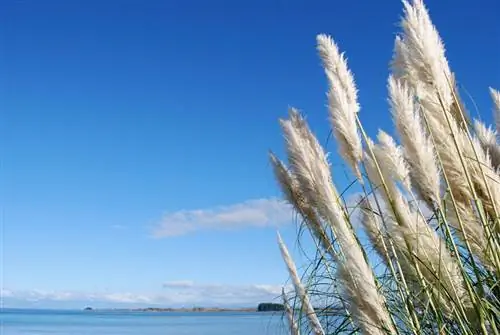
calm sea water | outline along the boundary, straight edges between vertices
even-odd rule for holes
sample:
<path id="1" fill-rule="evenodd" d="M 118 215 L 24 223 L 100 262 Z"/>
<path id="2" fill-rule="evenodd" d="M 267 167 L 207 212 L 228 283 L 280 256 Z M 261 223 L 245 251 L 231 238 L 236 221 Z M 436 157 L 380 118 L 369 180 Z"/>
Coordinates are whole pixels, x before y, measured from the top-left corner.
<path id="1" fill-rule="evenodd" d="M 107 311 L 106 312 L 88 311 L 22 310 L 16 309 L 0 309 L 0 335 L 47 335 L 51 334 L 64 335 L 212 335 L 241 335 L 277 335 L 286 334 L 286 327 L 280 314 L 262 313 L 159 313 Z"/>

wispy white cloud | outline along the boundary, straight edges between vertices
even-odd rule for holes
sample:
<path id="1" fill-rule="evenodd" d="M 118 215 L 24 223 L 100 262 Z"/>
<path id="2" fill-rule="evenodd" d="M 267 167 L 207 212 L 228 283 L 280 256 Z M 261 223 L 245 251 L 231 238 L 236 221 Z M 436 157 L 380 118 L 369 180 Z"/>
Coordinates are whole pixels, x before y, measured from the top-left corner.
<path id="1" fill-rule="evenodd" d="M 54 303 L 83 302 L 91 304 L 96 303 L 109 305 L 158 306 L 172 307 L 183 306 L 189 307 L 194 305 L 211 307 L 212 306 L 247 306 L 252 307 L 261 302 L 278 300 L 281 290 L 281 285 L 234 285 L 212 284 L 200 284 L 190 281 L 164 282 L 162 289 L 153 293 L 111 292 L 89 292 L 67 291 L 21 290 L 12 290 L 2 289 L 2 298 L 14 299 L 18 302 L 23 301 L 27 303 L 36 303 L 40 305 Z"/>
<path id="2" fill-rule="evenodd" d="M 292 211 L 291 206 L 280 200 L 273 198 L 268 199 L 256 199 L 230 205 L 204 209 L 188 210 L 184 210 L 168 213 L 164 215 L 161 221 L 155 228 L 153 232 L 153 236 L 160 238 L 182 235 L 195 232 L 200 230 L 219 229 L 235 229 L 245 227 L 260 227 L 277 226 L 292 222 Z"/>

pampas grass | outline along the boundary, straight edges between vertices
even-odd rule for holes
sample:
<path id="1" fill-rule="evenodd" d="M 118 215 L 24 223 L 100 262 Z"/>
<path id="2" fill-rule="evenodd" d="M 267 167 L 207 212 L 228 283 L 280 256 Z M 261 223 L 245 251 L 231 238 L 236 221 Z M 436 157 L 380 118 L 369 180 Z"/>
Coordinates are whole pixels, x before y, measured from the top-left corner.
<path id="1" fill-rule="evenodd" d="M 323 64 L 328 84 L 328 113 L 338 152 L 354 174 L 362 191 L 361 200 L 353 204 L 343 198 L 334 183 L 327 154 L 298 110 L 291 107 L 288 119 L 280 120 L 285 139 L 287 164 L 271 152 L 270 157 L 274 173 L 286 201 L 293 206 L 305 227 L 310 231 L 318 251 L 317 258 L 312 260 L 301 281 L 294 263 L 280 236 L 277 241 L 293 282 L 300 307 L 309 327 L 302 330 L 295 308 L 290 307 L 284 293 L 283 299 L 291 333 L 338 334 L 497 334 L 500 321 L 500 175 L 500 147 L 497 141 L 500 121 L 500 93 L 490 87 L 497 130 L 480 121 L 470 122 L 446 56 L 444 44 L 422 0 L 403 1 L 403 14 L 400 33 L 396 37 L 388 85 L 388 108 L 394 124 L 395 137 L 380 129 L 375 141 L 369 138 L 360 120 L 360 107 L 353 75 L 347 64 L 346 58 L 332 38 L 324 34 L 317 35 L 317 49 Z"/>

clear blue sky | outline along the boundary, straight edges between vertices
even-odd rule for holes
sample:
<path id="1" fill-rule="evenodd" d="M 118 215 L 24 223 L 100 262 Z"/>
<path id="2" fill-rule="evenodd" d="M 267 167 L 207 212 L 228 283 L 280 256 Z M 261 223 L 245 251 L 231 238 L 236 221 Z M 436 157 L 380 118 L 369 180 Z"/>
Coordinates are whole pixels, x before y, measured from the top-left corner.
<path id="1" fill-rule="evenodd" d="M 5 0 L 0 3 L 1 51 L 0 102 L 2 237 L 3 261 L 2 286 L 6 304 L 46 306 L 82 306 L 75 302 L 93 299 L 112 306 L 120 302 L 132 304 L 249 303 L 272 296 L 287 277 L 275 240 L 277 223 L 290 247 L 294 249 L 295 229 L 284 208 L 271 199 L 279 195 L 267 159 L 268 148 L 283 154 L 282 136 L 276 119 L 286 115 L 289 104 L 302 109 L 322 142 L 329 132 L 325 106 L 326 83 L 314 45 L 317 33 L 330 33 L 347 54 L 360 91 L 361 118 L 372 135 L 379 126 L 391 130 L 385 88 L 394 37 L 402 8 L 400 1 L 233 1 L 43 0 Z M 436 0 L 427 0 L 432 17 L 446 43 L 450 64 L 487 119 L 491 109 L 487 86 L 500 87 L 500 27 L 497 22 L 500 5 L 497 0 L 454 1 L 452 6 Z M 334 155 L 335 179 L 341 189 L 348 183 Z M 327 149 L 337 151 L 331 143 Z"/>

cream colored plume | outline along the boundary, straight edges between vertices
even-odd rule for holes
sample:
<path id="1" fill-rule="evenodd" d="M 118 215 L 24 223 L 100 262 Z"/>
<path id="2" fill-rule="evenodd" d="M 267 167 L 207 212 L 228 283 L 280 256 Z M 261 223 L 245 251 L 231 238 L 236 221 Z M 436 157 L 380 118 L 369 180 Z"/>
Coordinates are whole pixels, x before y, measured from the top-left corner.
<path id="1" fill-rule="evenodd" d="M 317 36 L 317 47 L 324 66 L 325 72 L 329 82 L 329 89 L 328 94 L 330 119 L 332 124 L 333 132 L 336 138 L 339 152 L 350 166 L 360 181 L 361 175 L 358 165 L 362 157 L 362 146 L 356 123 L 356 116 L 360 108 L 357 99 L 357 92 L 352 73 L 349 71 L 345 57 L 339 51 L 337 46 L 333 40 L 328 36 L 321 34 Z"/>
<path id="2" fill-rule="evenodd" d="M 490 127 L 486 127 L 485 124 L 478 120 L 474 120 L 474 128 L 476 136 L 485 152 L 489 155 L 493 169 L 496 171 L 500 164 L 500 147 L 497 142 L 497 132 Z"/>
<path id="3" fill-rule="evenodd" d="M 402 147 L 397 145 L 392 137 L 380 129 L 377 138 L 379 143 L 376 149 L 380 150 L 381 164 L 383 169 L 387 169 L 390 175 L 404 186 L 407 190 L 411 190 L 409 175 L 409 169 L 405 159 Z"/>
<path id="4" fill-rule="evenodd" d="M 421 119 L 409 88 L 405 83 L 390 77 L 388 81 L 389 99 L 393 121 L 398 132 L 402 145 L 405 157 L 410 167 L 411 184 L 415 189 L 422 200 L 426 201 L 431 208 L 440 201 L 440 174 L 436 162 L 434 149 L 431 141 L 424 131 Z"/>
<path id="5" fill-rule="evenodd" d="M 498 210 L 500 210 L 500 177 L 496 172 L 492 165 L 489 153 L 484 151 L 478 138 L 474 136 L 471 140 L 461 131 L 457 137 L 458 146 L 462 151 L 466 166 L 468 170 L 477 195 L 480 199 L 484 207 L 492 218 L 498 218 L 499 216 Z"/>
<path id="6" fill-rule="evenodd" d="M 362 250 L 348 222 L 337 192 L 333 184 L 326 155 L 304 120 L 293 108 L 290 112 L 290 119 L 281 121 L 282 126 L 285 136 L 290 167 L 296 177 L 301 189 L 309 204 L 313 206 L 322 219 L 331 227 L 336 237 L 337 242 L 343 255 L 343 259 L 339 261 L 339 266 L 343 266 L 345 270 L 349 272 L 349 277 L 353 281 L 344 287 L 350 307 L 350 311 L 357 325 L 361 328 L 368 323 L 379 325 L 380 327 L 391 328 L 391 321 L 382 297 L 377 290 L 373 273 L 365 258 Z M 375 319 L 367 320 L 354 318 L 359 314 L 359 310 L 363 310 Z M 356 288 L 356 295 L 349 299 L 353 284 Z"/>
<path id="7" fill-rule="evenodd" d="M 330 254 L 335 260 L 337 257 L 334 248 L 325 231 L 320 219 L 315 210 L 308 201 L 306 197 L 302 192 L 296 176 L 286 167 L 284 163 L 280 160 L 272 153 L 270 153 L 270 160 L 273 167 L 274 174 L 285 198 L 301 216 L 310 230 L 317 239 L 326 252 Z"/>
<path id="8" fill-rule="evenodd" d="M 493 101 L 494 109 L 494 113 L 496 125 L 497 132 L 500 132 L 500 91 L 497 90 L 491 87 L 489 89 L 492 101 Z"/>
<path id="9" fill-rule="evenodd" d="M 427 123 L 437 146 L 437 151 L 442 162 L 452 192 L 459 201 L 464 203 L 473 199 L 476 191 L 491 215 L 497 217 L 500 198 L 500 187 L 496 186 L 498 178 L 489 161 L 488 153 L 484 153 L 483 149 L 476 151 L 479 143 L 476 138 L 471 141 L 465 130 L 462 119 L 465 115 L 460 107 L 461 103 L 456 93 L 455 80 L 449 68 L 445 55 L 445 50 L 439 34 L 431 22 L 428 12 L 421 0 L 414 0 L 410 3 L 404 1 L 405 13 L 401 23 L 403 30 L 402 36 L 396 40 L 394 61 L 393 62 L 394 73 L 412 88 L 422 106 L 422 110 L 425 114 Z M 472 189 L 467 177 L 468 175 L 477 190 Z M 461 162 L 466 158 L 465 167 Z"/>
<path id="10" fill-rule="evenodd" d="M 421 0 L 414 0 L 410 3 L 403 0 L 404 10 L 404 16 L 401 22 L 403 34 L 396 39 L 393 63 L 393 72 L 396 77 L 407 82 L 426 109 L 437 115 L 441 115 L 442 105 L 449 113 L 453 102 L 453 92 L 452 85 L 453 77 L 446 58 L 444 45 L 430 18 L 426 8 Z"/>

